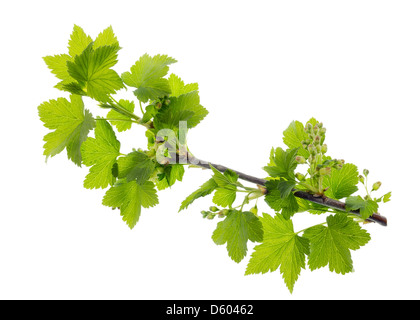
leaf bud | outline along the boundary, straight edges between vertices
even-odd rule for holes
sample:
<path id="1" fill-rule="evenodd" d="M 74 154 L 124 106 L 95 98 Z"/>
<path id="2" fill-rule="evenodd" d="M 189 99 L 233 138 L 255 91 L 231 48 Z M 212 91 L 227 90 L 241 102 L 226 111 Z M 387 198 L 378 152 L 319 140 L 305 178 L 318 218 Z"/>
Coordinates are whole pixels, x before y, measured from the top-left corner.
<path id="1" fill-rule="evenodd" d="M 375 183 L 374 183 L 372 187 L 372 191 L 375 191 L 379 189 L 382 183 L 379 181 Z"/>
<path id="2" fill-rule="evenodd" d="M 299 164 L 303 164 L 306 163 L 306 159 L 302 156 L 296 156 L 296 160 Z"/>

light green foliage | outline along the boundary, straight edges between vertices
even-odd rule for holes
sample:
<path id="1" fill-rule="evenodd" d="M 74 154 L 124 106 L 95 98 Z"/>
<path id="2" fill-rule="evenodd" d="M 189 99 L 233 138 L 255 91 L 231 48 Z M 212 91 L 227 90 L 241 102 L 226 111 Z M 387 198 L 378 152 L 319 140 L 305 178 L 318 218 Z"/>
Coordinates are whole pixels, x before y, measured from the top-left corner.
<path id="1" fill-rule="evenodd" d="M 112 169 L 115 163 L 117 158 L 120 154 L 120 143 L 117 139 L 111 125 L 106 120 L 96 121 L 95 138 L 89 137 L 82 145 L 81 151 L 82 153 L 83 164 L 87 166 L 91 166 L 89 173 L 86 177 L 84 184 L 85 188 L 91 189 L 94 188 L 105 188 L 111 185 L 115 182 L 115 178 L 112 173 Z"/>
<path id="2" fill-rule="evenodd" d="M 265 213 L 260 220 L 262 222 L 264 233 L 262 244 L 256 246 L 255 250 L 252 254 L 245 273 L 247 275 L 252 274 L 272 272 L 280 268 L 280 272 L 291 293 L 295 283 L 300 275 L 301 269 L 305 269 L 305 255 L 309 254 L 309 240 L 298 235 L 294 232 L 292 220 L 287 220 L 281 216 L 277 216 L 273 217 Z"/>
<path id="3" fill-rule="evenodd" d="M 201 104 L 197 83 L 186 84 L 175 73 L 168 76 L 169 68 L 176 60 L 166 55 L 142 55 L 129 70 L 120 76 L 114 69 L 121 47 L 111 27 L 106 28 L 94 39 L 76 24 L 70 36 L 67 52 L 43 57 L 46 65 L 59 81 L 55 87 L 70 94 L 70 98 L 60 98 L 41 103 L 38 108 L 40 120 L 50 131 L 45 135 L 44 154 L 47 159 L 66 149 L 68 158 L 79 166 L 83 164 L 90 168 L 83 185 L 88 189 L 104 189 L 103 205 L 119 210 L 123 220 L 131 229 L 137 224 L 143 208 L 151 208 L 158 204 L 157 190 L 169 189 L 178 181 L 182 181 L 187 164 L 183 161 L 194 158 L 186 143 L 186 131 L 197 126 L 209 113 Z M 220 219 L 211 237 L 217 245 L 225 245 L 230 258 L 239 264 L 247 256 L 249 242 L 257 242 L 244 274 L 262 274 L 278 270 L 291 293 L 302 270 L 308 265 L 310 270 L 328 266 L 331 271 L 344 274 L 353 270 L 351 252 L 367 244 L 371 237 L 359 224 L 379 210 L 379 204 L 390 201 L 391 191 L 377 198 L 371 195 L 379 190 L 382 184 L 379 180 L 370 186 L 367 181 L 369 172 L 366 168 L 361 176 L 356 165 L 327 156 L 328 146 L 324 143 L 326 130 L 323 124 L 313 118 L 304 124 L 294 120 L 283 133 L 284 147 L 272 148 L 268 164 L 264 168 L 269 177 L 263 180 L 216 165 L 210 165 L 213 176 L 187 197 L 181 204 L 179 211 L 186 209 L 197 199 L 213 194 L 212 203 L 208 210 L 201 211 L 203 217 L 209 220 Z M 146 127 L 145 145 L 135 136 L 136 145 L 128 147 L 129 153 L 122 153 L 117 133 L 124 137 L 127 131 L 138 125 Z M 302 212 L 320 215 L 331 212 L 322 223 L 295 232 L 292 219 Z M 106 110 L 107 118 L 95 117 L 85 107 L 85 102 L 91 98 L 101 111 Z M 127 86 L 134 88 L 135 101 L 113 97 Z M 259 200 L 262 196 L 273 212 L 272 216 L 264 212 L 260 217 Z M 357 195 L 358 183 L 363 183 L 367 195 Z M 247 183 L 239 182 L 239 177 Z"/>
<path id="4" fill-rule="evenodd" d="M 288 179 L 289 180 L 294 180 L 294 171 L 297 167 L 296 156 L 298 152 L 298 148 L 293 149 L 284 151 L 281 147 L 275 149 L 274 153 L 270 160 L 273 165 L 265 166 L 264 169 L 271 177 Z"/>
<path id="5" fill-rule="evenodd" d="M 292 216 L 299 211 L 299 205 L 297 201 L 295 196 L 290 192 L 286 197 L 284 189 L 280 190 L 283 183 L 279 180 L 271 180 L 266 182 L 266 187 L 268 192 L 265 198 L 266 203 L 274 210 L 277 212 L 281 212 L 284 217 L 288 219 Z"/>
<path id="6" fill-rule="evenodd" d="M 145 53 L 130 69 L 130 72 L 125 72 L 122 74 L 122 78 L 125 84 L 131 87 L 135 87 L 137 89 L 133 92 L 141 102 L 146 102 L 151 99 L 156 99 L 160 97 L 171 93 L 168 79 L 163 78 L 168 73 L 169 67 L 167 66 L 178 61 L 166 55 L 156 55 L 152 57 Z"/>
<path id="7" fill-rule="evenodd" d="M 243 212 L 235 210 L 230 210 L 224 220 L 218 223 L 216 228 L 212 236 L 213 241 L 218 245 L 222 245 L 227 243 L 227 249 L 229 257 L 234 261 L 238 263 L 246 256 L 248 240 L 252 242 L 261 242 L 263 238 L 263 232 L 262 225 L 258 218 L 252 212 Z"/>
<path id="8" fill-rule="evenodd" d="M 351 196 L 346 199 L 346 208 L 350 210 L 355 210 L 360 209 L 361 218 L 366 219 L 372 215 L 372 214 L 377 212 L 378 208 L 379 207 L 377 202 L 370 199 L 364 199 L 360 196 Z"/>
<path id="9" fill-rule="evenodd" d="M 103 199 L 103 205 L 115 208 L 120 208 L 120 212 L 123 219 L 131 229 L 135 226 L 139 219 L 141 212 L 141 207 L 146 208 L 152 207 L 158 204 L 158 199 L 153 182 L 147 181 L 143 184 L 138 184 L 135 180 L 128 182 L 123 180 L 118 182 L 107 191 Z"/>
<path id="10" fill-rule="evenodd" d="M 64 98 L 60 98 L 42 103 L 38 108 L 39 116 L 45 127 L 54 131 L 47 134 L 44 138 L 44 153 L 47 157 L 56 155 L 66 148 L 69 160 L 70 159 L 80 167 L 82 159 L 80 148 L 82 144 L 87 138 L 88 132 L 95 127 L 95 122 L 90 112 L 84 108 L 84 105 L 81 97 L 76 95 L 71 95 L 70 101 Z"/>
<path id="11" fill-rule="evenodd" d="M 353 271 L 353 263 L 351 257 L 350 250 L 356 250 L 370 241 L 370 235 L 364 230 L 356 222 L 349 218 L 344 213 L 340 213 L 333 216 L 331 215 L 327 217 L 327 226 L 319 225 L 309 228 L 304 233 L 304 237 L 309 239 L 310 243 L 310 253 L 308 263 L 311 270 L 314 270 L 329 265 L 330 271 L 343 274 Z"/>
<path id="12" fill-rule="evenodd" d="M 124 87 L 121 79 L 117 73 L 111 69 L 117 62 L 117 54 L 120 48 L 118 45 L 104 46 L 94 49 L 91 43 L 82 53 L 74 58 L 74 62 L 67 62 L 69 75 L 78 82 L 70 87 L 65 85 L 64 88 L 73 92 L 75 86 L 79 90 L 85 91 L 88 96 L 98 101 L 108 102 L 110 94 L 115 94 L 117 90 L 121 89 Z"/>
<path id="13" fill-rule="evenodd" d="M 325 194 L 329 197 L 336 199 L 340 199 L 348 197 L 358 190 L 357 185 L 359 181 L 358 178 L 358 172 L 357 167 L 353 164 L 347 163 L 349 164 L 344 164 L 342 168 L 338 170 L 336 169 L 332 169 L 331 174 L 324 179 L 324 188 L 328 188 Z"/>
<path id="14" fill-rule="evenodd" d="M 158 129 L 168 129 L 177 130 L 179 126 L 180 121 L 187 121 L 187 128 L 190 129 L 198 125 L 209 112 L 204 107 L 200 105 L 200 98 L 197 91 L 191 91 L 193 92 L 186 93 L 179 96 L 170 98 L 170 104 L 158 112 L 155 118 L 155 127 Z"/>
<path id="15" fill-rule="evenodd" d="M 197 83 L 193 83 L 185 85 L 181 78 L 174 74 L 171 74 L 168 79 L 171 93 L 171 96 L 177 97 L 181 95 L 189 93 L 194 91 L 198 91 L 198 85 Z"/>
<path id="16" fill-rule="evenodd" d="M 129 182 L 135 180 L 140 184 L 142 184 L 148 180 L 151 176 L 155 168 L 154 162 L 143 152 L 137 151 L 133 151 L 127 155 L 119 158 L 117 162 L 118 164 L 118 178 L 122 179 L 125 178 Z"/>
<path id="17" fill-rule="evenodd" d="M 179 211 L 186 209 L 190 205 L 197 199 L 201 197 L 205 197 L 205 196 L 210 194 L 219 186 L 216 182 L 212 177 L 211 179 L 205 182 L 202 186 L 187 197 L 182 203 L 180 207 Z"/>
<path id="18" fill-rule="evenodd" d="M 121 132 L 131 129 L 132 123 L 131 118 L 126 115 L 116 111 L 117 110 L 111 109 L 107 115 L 109 119 L 114 119 L 114 120 L 110 120 L 110 123 L 115 126 L 118 131 L 119 132 Z M 134 102 L 127 100 L 122 99 L 120 100 L 119 101 L 119 105 L 124 109 L 130 112 L 134 112 L 135 106 Z M 115 121 L 116 118 L 118 120 L 116 121 Z"/>
<path id="19" fill-rule="evenodd" d="M 215 193 L 213 197 L 213 203 L 214 203 L 223 207 L 231 207 L 236 198 L 236 195 L 238 183 L 238 175 L 234 172 L 230 170 L 226 170 L 223 174 L 212 166 L 211 167 L 214 174 L 213 177 L 214 181 L 216 182 L 218 186 Z"/>

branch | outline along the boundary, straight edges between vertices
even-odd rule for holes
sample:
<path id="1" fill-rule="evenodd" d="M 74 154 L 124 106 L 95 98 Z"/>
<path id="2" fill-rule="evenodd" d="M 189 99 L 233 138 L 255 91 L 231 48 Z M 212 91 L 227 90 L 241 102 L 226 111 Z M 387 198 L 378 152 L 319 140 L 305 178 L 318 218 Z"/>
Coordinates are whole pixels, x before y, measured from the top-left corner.
<path id="1" fill-rule="evenodd" d="M 345 203 L 324 196 L 320 197 L 305 191 L 293 189 L 294 194 L 295 196 L 318 204 L 341 211 L 351 213 L 360 216 L 360 210 L 346 210 L 346 206 Z M 223 172 L 229 169 L 236 173 L 240 179 L 259 185 L 264 186 L 267 181 L 263 179 L 251 176 L 243 173 L 226 167 L 222 165 L 215 164 L 195 158 L 194 156 L 189 153 L 187 154 L 188 160 L 186 161 L 190 164 L 198 166 L 203 168 L 210 169 L 210 165 L 212 166 L 221 172 Z M 387 226 L 387 218 L 377 213 L 375 213 L 365 220 L 377 223 L 383 226 Z"/>

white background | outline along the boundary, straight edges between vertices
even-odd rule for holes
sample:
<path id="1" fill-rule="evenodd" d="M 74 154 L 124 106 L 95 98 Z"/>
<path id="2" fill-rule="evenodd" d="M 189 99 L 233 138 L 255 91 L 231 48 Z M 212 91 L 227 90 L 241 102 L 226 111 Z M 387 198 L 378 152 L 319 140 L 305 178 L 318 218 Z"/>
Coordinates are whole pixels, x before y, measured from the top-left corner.
<path id="1" fill-rule="evenodd" d="M 418 1 L 73 1 L 16 1 L 3 2 L 0 15 L 1 44 L 0 57 L 1 70 L 0 245 L 0 299 L 419 299 L 419 237 L 420 215 L 418 202 L 418 121 L 420 77 L 420 5 Z M 371 182 L 382 180 L 382 193 L 393 191 L 392 201 L 381 207 L 381 213 L 389 218 L 389 227 L 372 224 L 366 226 L 372 237 L 370 243 L 352 254 L 355 272 L 344 276 L 331 273 L 326 268 L 315 271 L 303 270 L 291 296 L 278 271 L 263 275 L 244 276 L 249 255 L 239 265 L 230 260 L 224 246 L 216 246 L 210 238 L 218 220 L 209 221 L 201 218 L 200 211 L 211 205 L 210 197 L 197 201 L 185 211 L 178 213 L 179 205 L 184 198 L 210 177 L 210 172 L 189 168 L 183 182 L 159 194 L 160 205 L 144 211 L 137 226 L 131 231 L 116 212 L 100 204 L 105 190 L 85 190 L 82 182 L 89 169 L 76 167 L 63 153 L 45 162 L 42 137 L 47 133 L 37 115 L 37 106 L 44 101 L 68 95 L 53 88 L 57 81 L 44 64 L 42 56 L 66 53 L 68 38 L 75 23 L 93 37 L 111 24 L 122 48 L 116 70 L 120 73 L 128 70 L 142 54 L 167 54 L 179 60 L 170 70 L 187 82 L 199 82 L 202 103 L 210 112 L 207 118 L 189 134 L 189 147 L 199 157 L 260 177 L 272 146 L 282 146 L 282 132 L 292 120 L 306 121 L 313 115 L 327 126 L 327 143 L 331 155 L 371 170 Z M 137 128 L 119 136 L 124 151 L 145 146 L 144 129 Z M 310 225 L 318 218 L 302 213 L 295 218 L 295 231 Z M 86 106 L 98 116 L 98 108 L 86 99 Z"/>

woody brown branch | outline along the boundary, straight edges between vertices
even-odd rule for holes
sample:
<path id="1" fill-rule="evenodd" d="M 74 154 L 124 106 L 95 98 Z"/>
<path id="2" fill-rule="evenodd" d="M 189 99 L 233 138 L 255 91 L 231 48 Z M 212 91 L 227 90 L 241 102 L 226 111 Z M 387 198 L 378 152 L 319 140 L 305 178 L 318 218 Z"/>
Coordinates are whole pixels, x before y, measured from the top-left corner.
<path id="1" fill-rule="evenodd" d="M 345 203 L 340 201 L 323 196 L 317 196 L 309 192 L 294 189 L 293 193 L 296 197 L 334 209 L 345 212 L 354 214 L 360 216 L 360 210 L 347 210 Z M 260 186 L 264 186 L 267 181 L 264 179 L 258 178 L 226 167 L 222 165 L 215 164 L 195 158 L 194 156 L 188 153 L 187 158 L 188 156 L 187 162 L 189 163 L 203 168 L 210 169 L 210 165 L 212 166 L 221 172 L 224 172 L 229 169 L 237 174 L 239 178 L 245 181 L 256 184 Z M 377 213 L 373 213 L 369 218 L 365 219 L 370 222 L 374 222 L 380 224 L 378 225 L 387 226 L 387 218 Z"/>

